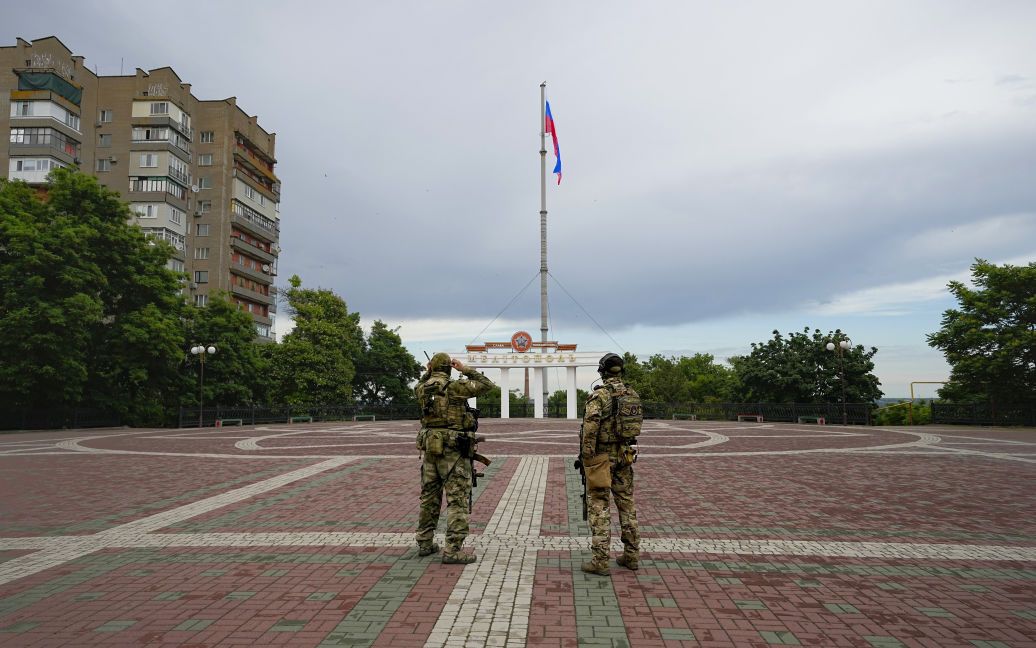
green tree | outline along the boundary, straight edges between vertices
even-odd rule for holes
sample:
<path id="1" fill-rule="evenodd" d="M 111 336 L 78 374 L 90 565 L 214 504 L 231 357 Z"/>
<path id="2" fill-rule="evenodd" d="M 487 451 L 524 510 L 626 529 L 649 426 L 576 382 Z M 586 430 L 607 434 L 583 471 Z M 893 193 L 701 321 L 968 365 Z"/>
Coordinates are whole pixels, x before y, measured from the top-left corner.
<path id="1" fill-rule="evenodd" d="M 273 400 L 289 404 L 345 403 L 351 401 L 353 396 L 353 382 L 356 372 L 354 360 L 362 356 L 364 345 L 364 337 L 359 325 L 359 314 L 349 312 L 345 301 L 330 290 L 322 289 L 304 289 L 300 278 L 296 275 L 289 279 L 290 288 L 284 293 L 287 303 L 287 311 L 295 317 L 295 328 L 269 352 L 269 384 Z"/>
<path id="2" fill-rule="evenodd" d="M 515 417 L 522 414 L 529 401 L 519 389 L 512 389 L 509 393 L 509 398 L 510 416 Z M 491 390 L 477 398 L 477 406 L 480 408 L 498 408 L 501 403 L 501 391 L 499 386 L 494 386 Z"/>
<path id="3" fill-rule="evenodd" d="M 214 294 L 204 308 L 186 306 L 185 319 L 188 348 L 196 344 L 216 347 L 217 352 L 205 358 L 204 401 L 206 405 L 242 405 L 265 401 L 265 376 L 268 371 L 268 363 L 255 341 L 255 330 L 252 317 L 230 301 L 225 294 Z M 199 357 L 186 353 L 185 360 L 190 369 L 186 372 L 190 386 L 182 397 L 182 403 L 198 405 Z"/>
<path id="4" fill-rule="evenodd" d="M 951 367 L 950 382 L 938 392 L 942 398 L 959 401 L 989 400 L 995 403 L 1015 403 L 1036 401 L 1036 261 L 1024 266 L 996 265 L 977 258 L 971 269 L 974 290 L 957 281 L 950 282 L 948 287 L 959 303 L 958 307 L 944 312 L 940 331 L 926 336 L 929 345 L 942 351 Z"/>
<path id="5" fill-rule="evenodd" d="M 130 224 L 131 213 L 116 193 L 101 187 L 94 178 L 65 169 L 52 171 L 46 199 L 41 199 L 20 182 L 0 184 L 0 326 L 5 334 L 0 342 L 0 404 L 16 408 L 44 408 L 96 407 L 122 415 L 127 422 L 137 424 L 162 422 L 181 381 L 179 374 L 184 339 L 181 321 L 183 276 L 166 269 L 172 249 L 164 243 L 148 240 L 139 228 Z"/>
<path id="6" fill-rule="evenodd" d="M 841 402 L 844 388 L 846 402 L 871 403 L 881 397 L 880 383 L 873 373 L 874 365 L 872 358 L 877 352 L 876 348 L 866 349 L 861 345 L 852 346 L 840 354 L 836 351 L 828 351 L 825 345 L 849 339 L 847 335 L 838 330 L 824 334 L 818 329 L 811 331 L 806 327 L 802 333 L 792 333 L 785 337 L 776 329 L 771 340 L 761 343 L 752 343 L 751 354 L 730 359 L 741 389 L 741 400 L 750 401 L 788 403 L 792 402 L 807 403 Z"/>
<path id="7" fill-rule="evenodd" d="M 558 408 L 564 410 L 567 406 L 567 390 L 557 390 L 548 396 L 548 407 Z M 589 396 L 589 392 L 577 388 L 577 411 L 582 411 Z"/>
<path id="8" fill-rule="evenodd" d="M 380 320 L 376 320 L 373 324 L 357 363 L 354 388 L 357 399 L 367 404 L 403 404 L 415 402 L 416 397 L 410 384 L 419 377 L 423 368 L 403 345 L 397 329 L 391 329 Z"/>
<path id="9" fill-rule="evenodd" d="M 732 369 L 716 362 L 713 355 L 698 353 L 693 356 L 667 357 L 657 354 L 642 363 L 629 353 L 626 358 L 626 380 L 638 393 L 643 401 L 670 403 L 719 402 L 732 400 L 737 390 L 737 376 Z"/>

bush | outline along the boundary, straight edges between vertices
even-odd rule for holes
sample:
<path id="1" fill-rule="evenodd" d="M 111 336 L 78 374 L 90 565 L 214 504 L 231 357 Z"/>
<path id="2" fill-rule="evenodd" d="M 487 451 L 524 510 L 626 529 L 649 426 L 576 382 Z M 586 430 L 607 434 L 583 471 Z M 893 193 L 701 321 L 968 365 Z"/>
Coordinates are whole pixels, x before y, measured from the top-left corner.
<path id="1" fill-rule="evenodd" d="M 881 426 L 906 426 L 911 424 L 911 408 L 908 401 L 883 407 L 877 410 L 875 417 L 875 424 Z M 912 419 L 913 425 L 925 425 L 931 423 L 932 414 L 930 401 L 922 400 L 915 402 L 912 409 Z"/>

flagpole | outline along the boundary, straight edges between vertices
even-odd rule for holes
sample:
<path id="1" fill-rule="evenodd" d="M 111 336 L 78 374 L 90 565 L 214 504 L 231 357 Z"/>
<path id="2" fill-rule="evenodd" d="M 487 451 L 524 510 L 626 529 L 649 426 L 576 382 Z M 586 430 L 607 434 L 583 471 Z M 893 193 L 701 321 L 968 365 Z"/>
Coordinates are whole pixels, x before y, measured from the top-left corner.
<path id="1" fill-rule="evenodd" d="M 540 107 L 541 111 L 540 123 L 541 147 L 540 151 L 541 161 L 541 208 L 540 212 L 541 248 L 540 279 L 541 289 L 541 342 L 548 342 L 547 303 L 547 218 L 546 195 L 546 161 L 545 134 L 545 93 L 546 81 L 540 85 L 541 93 Z M 542 399 L 544 416 L 547 412 L 548 392 L 545 369 L 542 374 Z"/>

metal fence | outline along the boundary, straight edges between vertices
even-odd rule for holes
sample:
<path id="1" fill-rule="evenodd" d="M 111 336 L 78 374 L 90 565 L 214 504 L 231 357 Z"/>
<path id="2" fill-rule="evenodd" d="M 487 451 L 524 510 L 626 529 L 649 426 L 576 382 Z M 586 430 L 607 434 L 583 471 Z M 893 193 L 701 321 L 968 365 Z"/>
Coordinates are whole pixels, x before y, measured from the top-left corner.
<path id="1" fill-rule="evenodd" d="M 292 405 L 270 406 L 257 405 L 253 406 L 224 406 L 206 407 L 200 412 L 198 407 L 183 407 L 179 410 L 178 427 L 214 426 L 217 420 L 239 422 L 245 425 L 280 423 L 288 423 L 294 418 L 311 417 L 313 421 L 346 421 L 358 417 L 374 415 L 377 420 L 415 420 L 421 417 L 417 404 L 399 405 L 371 405 L 349 404 L 347 405 Z"/>
<path id="2" fill-rule="evenodd" d="M 315 421 L 342 421 L 372 415 L 378 420 L 416 420 L 420 417 L 418 405 L 348 405 L 221 406 L 207 407 L 201 412 L 195 407 L 179 408 L 178 427 L 210 426 L 215 425 L 217 419 L 226 420 L 236 419 L 247 425 L 278 423 L 287 423 L 292 417 L 311 417 Z M 802 417 L 822 417 L 830 424 L 842 423 L 843 417 L 841 404 L 715 403 L 668 403 L 644 402 L 645 418 L 658 419 L 684 418 L 693 415 L 700 420 L 737 420 L 739 415 L 760 415 L 766 421 L 795 423 Z M 1010 426 L 1036 426 L 1036 402 L 1016 404 L 964 403 L 932 403 L 932 423 L 941 424 Z M 103 427 L 119 427 L 125 423 L 119 415 L 92 408 L 76 408 L 68 410 L 54 409 L 0 412 L 0 430 L 30 430 Z M 845 406 L 845 422 L 854 425 L 873 425 L 874 404 L 850 403 Z M 533 404 L 512 404 L 509 413 L 510 418 L 533 418 Z M 549 418 L 566 418 L 568 409 L 563 405 L 547 405 L 544 414 Z M 484 404 L 479 407 L 483 419 L 499 418 L 500 404 Z M 580 406 L 577 416 L 582 417 L 584 409 Z"/>
<path id="3" fill-rule="evenodd" d="M 701 420 L 725 420 L 736 421 L 739 416 L 762 416 L 764 421 L 797 423 L 801 417 L 822 418 L 829 424 L 871 425 L 874 405 L 867 403 L 847 403 L 844 408 L 841 404 L 835 403 L 684 403 L 679 404 L 644 402 L 644 414 L 646 418 L 663 419 L 681 418 L 692 415 Z"/>
<path id="4" fill-rule="evenodd" d="M 290 422 L 294 418 L 311 417 L 313 421 L 344 421 L 372 415 L 378 420 L 416 420 L 421 417 L 417 404 L 401 405 L 319 405 L 208 407 L 201 412 L 196 408 L 180 408 L 178 427 L 214 426 L 218 420 L 248 425 Z M 736 421 L 740 415 L 759 415 L 766 421 L 797 423 L 800 417 L 822 417 L 830 424 L 843 423 L 843 410 L 841 404 L 710 403 L 686 403 L 680 404 L 644 402 L 645 418 L 658 419 L 672 419 L 693 415 L 701 420 L 725 420 Z M 845 423 L 853 425 L 872 425 L 873 404 L 851 403 L 845 406 Z M 509 418 L 533 418 L 534 404 L 512 404 L 509 409 Z M 479 409 L 482 419 L 500 418 L 500 404 L 480 404 Z M 567 406 L 552 404 L 545 408 L 544 415 L 548 418 L 567 418 Z M 577 414 L 581 419 L 584 409 L 580 407 Z"/>
<path id="5" fill-rule="evenodd" d="M 983 403 L 940 403 L 936 402 L 931 404 L 932 423 L 943 424 L 1003 426 L 1036 426 L 1036 402 L 1015 404 Z"/>

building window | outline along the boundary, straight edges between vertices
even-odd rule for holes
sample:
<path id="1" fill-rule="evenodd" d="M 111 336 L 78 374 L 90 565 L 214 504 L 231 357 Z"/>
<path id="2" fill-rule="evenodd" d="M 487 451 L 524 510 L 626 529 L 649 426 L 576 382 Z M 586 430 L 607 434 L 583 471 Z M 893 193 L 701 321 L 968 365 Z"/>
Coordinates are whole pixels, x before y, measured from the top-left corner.
<path id="1" fill-rule="evenodd" d="M 107 158 L 96 159 L 96 171 L 101 172 L 107 172 L 111 170 L 111 160 Z"/>
<path id="2" fill-rule="evenodd" d="M 158 155 L 153 153 L 144 153 L 140 155 L 140 167 L 145 168 L 157 168 L 158 164 Z"/>
<path id="3" fill-rule="evenodd" d="M 150 104 L 150 114 L 155 115 L 167 115 L 169 112 L 168 106 L 168 102 L 154 102 Z"/>
<path id="4" fill-rule="evenodd" d="M 208 295 L 194 295 L 194 305 L 198 307 L 204 307 L 207 305 Z"/>
<path id="5" fill-rule="evenodd" d="M 11 116 L 32 116 L 33 112 L 32 107 L 32 102 L 18 102 L 11 105 L 12 106 Z"/>
<path id="6" fill-rule="evenodd" d="M 196 236 L 208 236 L 209 232 L 210 224 L 196 224 Z"/>
<path id="7" fill-rule="evenodd" d="M 198 162 L 199 166 L 209 166 L 213 165 L 213 154 L 201 154 L 198 158 Z"/>
<path id="8" fill-rule="evenodd" d="M 12 163 L 15 171 L 46 171 L 65 166 L 50 158 L 36 159 L 24 158 L 26 159 L 12 159 Z"/>
<path id="9" fill-rule="evenodd" d="M 102 109 L 99 113 L 99 121 L 102 123 L 109 123 L 113 121 L 113 111 L 110 109 Z"/>
<path id="10" fill-rule="evenodd" d="M 212 200 L 204 200 L 198 202 L 199 212 L 204 213 L 211 211 L 212 207 Z"/>
<path id="11" fill-rule="evenodd" d="M 170 259 L 168 267 L 175 272 L 181 272 L 181 273 L 185 271 L 185 265 L 183 261 L 175 258 Z"/>
<path id="12" fill-rule="evenodd" d="M 202 176 L 198 178 L 199 188 L 203 189 L 207 189 L 212 187 L 211 177 L 206 176 Z"/>
<path id="13" fill-rule="evenodd" d="M 203 270 L 199 270 L 194 272 L 194 279 L 195 283 L 208 283 L 208 271 Z"/>
<path id="14" fill-rule="evenodd" d="M 154 204 L 132 204 L 132 209 L 136 214 L 138 218 L 147 219 L 158 218 L 160 207 Z"/>
<path id="15" fill-rule="evenodd" d="M 208 259 L 209 253 L 209 247 L 200 247 L 194 249 L 194 258 L 199 260 L 203 260 Z"/>
<path id="16" fill-rule="evenodd" d="M 173 207 L 170 207 L 170 219 L 172 223 L 179 225 L 183 223 L 185 212 Z"/>
<path id="17" fill-rule="evenodd" d="M 214 143 L 214 131 L 201 131 L 200 135 L 200 139 L 201 143 Z"/>
<path id="18" fill-rule="evenodd" d="M 112 147 L 112 134 L 98 134 L 98 147 Z"/>
<path id="19" fill-rule="evenodd" d="M 250 199 L 255 200 L 256 192 L 251 186 L 245 185 L 245 195 Z"/>
<path id="20" fill-rule="evenodd" d="M 169 141 L 169 129 L 162 127 L 134 127 L 132 133 L 133 141 Z"/>

